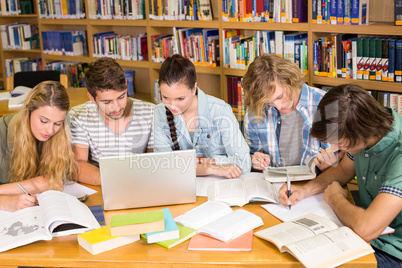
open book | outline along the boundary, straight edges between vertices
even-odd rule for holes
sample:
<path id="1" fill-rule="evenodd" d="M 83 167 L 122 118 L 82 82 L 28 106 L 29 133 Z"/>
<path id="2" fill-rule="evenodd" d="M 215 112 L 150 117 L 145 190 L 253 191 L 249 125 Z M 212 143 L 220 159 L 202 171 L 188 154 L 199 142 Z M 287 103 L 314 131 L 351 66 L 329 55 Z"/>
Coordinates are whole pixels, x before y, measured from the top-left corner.
<path id="1" fill-rule="evenodd" d="M 27 87 L 23 86 L 16 86 L 13 91 L 10 92 L 10 96 L 9 100 L 8 105 L 9 108 L 18 107 L 22 106 L 32 88 Z"/>
<path id="2" fill-rule="evenodd" d="M 175 218 L 176 223 L 197 230 L 197 233 L 208 235 L 224 242 L 234 239 L 253 229 L 263 225 L 262 219 L 258 216 L 242 209 L 238 209 L 234 211 L 226 204 L 220 202 L 208 201 Z"/>
<path id="3" fill-rule="evenodd" d="M 224 180 L 216 181 L 208 188 L 208 200 L 214 201 L 218 201 L 223 202 L 231 206 L 242 206 L 252 201 L 262 201 L 275 203 L 279 203 L 277 191 L 273 184 L 263 179 L 254 177 L 249 178 Z"/>
<path id="4" fill-rule="evenodd" d="M 305 161 L 306 165 L 287 166 L 283 167 L 275 167 L 269 166 L 264 170 L 265 180 L 272 182 L 287 182 L 287 174 L 289 174 L 292 182 L 293 181 L 310 180 L 315 178 L 316 176 L 315 168 L 316 166 L 314 162 L 315 156 L 309 156 Z"/>
<path id="5" fill-rule="evenodd" d="M 19 210 L 9 214 L 5 217 L 1 218 L 0 223 L 0 252 L 41 240 L 51 240 L 52 237 L 83 233 L 90 230 L 100 228 L 99 224 L 87 206 L 79 201 L 76 197 L 66 194 L 62 192 L 49 190 L 39 195 L 38 199 L 39 205 Z"/>
<path id="6" fill-rule="evenodd" d="M 290 221 L 279 224 L 257 232 L 253 235 L 271 242 L 279 249 L 281 253 L 288 252 L 298 259 L 301 263 L 307 267 L 334 267 L 374 252 L 370 245 L 361 238 L 349 228 L 345 226 L 339 228 L 336 224 L 329 220 L 314 214 L 308 214 Z"/>

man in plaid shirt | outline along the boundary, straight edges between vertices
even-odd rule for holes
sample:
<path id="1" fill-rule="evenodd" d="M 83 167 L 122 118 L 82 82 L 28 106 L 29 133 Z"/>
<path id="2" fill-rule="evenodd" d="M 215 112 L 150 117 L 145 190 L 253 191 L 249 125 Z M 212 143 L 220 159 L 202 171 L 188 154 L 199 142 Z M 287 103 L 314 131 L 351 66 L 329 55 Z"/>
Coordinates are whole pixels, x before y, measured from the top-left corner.
<path id="1" fill-rule="evenodd" d="M 244 134 L 252 155 L 253 169 L 263 170 L 269 165 L 278 166 L 303 165 L 309 156 L 317 155 L 315 162 L 317 167 L 322 171 L 337 162 L 337 158 L 333 152 L 326 143 L 322 143 L 309 136 L 314 113 L 318 104 L 326 92 L 316 88 L 310 87 L 304 83 L 304 76 L 296 65 L 288 60 L 273 54 L 267 54 L 256 58 L 249 68 L 242 81 L 247 109 L 244 120 Z"/>

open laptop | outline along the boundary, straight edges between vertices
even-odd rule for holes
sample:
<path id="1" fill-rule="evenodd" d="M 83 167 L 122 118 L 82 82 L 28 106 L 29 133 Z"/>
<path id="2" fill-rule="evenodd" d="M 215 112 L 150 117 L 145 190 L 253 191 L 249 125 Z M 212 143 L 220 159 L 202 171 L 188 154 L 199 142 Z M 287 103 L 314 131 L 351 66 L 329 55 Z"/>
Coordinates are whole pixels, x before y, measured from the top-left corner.
<path id="1" fill-rule="evenodd" d="M 104 210 L 112 210 L 165 205 L 196 202 L 196 154 L 194 149 L 192 150 L 182 150 L 167 152 L 148 153 L 109 157 L 101 157 L 99 161 Z"/>

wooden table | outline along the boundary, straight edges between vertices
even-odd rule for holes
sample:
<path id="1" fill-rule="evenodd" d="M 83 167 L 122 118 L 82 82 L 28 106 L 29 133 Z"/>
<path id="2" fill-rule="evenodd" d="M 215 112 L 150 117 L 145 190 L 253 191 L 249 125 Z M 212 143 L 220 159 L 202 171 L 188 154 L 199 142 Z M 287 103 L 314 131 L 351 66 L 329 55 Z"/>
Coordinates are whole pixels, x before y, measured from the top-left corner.
<path id="1" fill-rule="evenodd" d="M 142 239 L 134 243 L 96 255 L 92 255 L 77 244 L 77 234 L 63 237 L 54 238 L 50 241 L 39 241 L 25 246 L 0 253 L 0 267 L 31 266 L 54 267 L 116 267 L 120 268 L 129 267 L 190 267 L 194 268 L 205 267 L 304 267 L 293 256 L 287 253 L 281 254 L 277 248 L 272 244 L 256 237 L 253 238 L 253 249 L 249 252 L 221 252 L 191 251 L 187 250 L 189 241 L 184 242 L 178 246 L 168 249 L 155 244 L 148 244 Z M 259 206 L 264 203 L 257 202 L 252 204 L 247 204 L 243 208 L 263 218 L 264 226 L 254 229 L 257 231 L 275 225 L 281 222 Z M 376 267 L 376 261 L 373 253 L 345 264 L 343 267 Z M 173 217 L 177 216 L 206 201 L 206 197 L 197 197 L 196 203 L 169 206 Z M 112 215 L 120 213 L 135 212 L 157 209 L 161 207 L 147 208 L 104 212 L 107 225 Z M 90 187 L 100 192 L 90 196 L 86 204 L 89 206 L 102 204 L 101 187 Z"/>
<path id="2" fill-rule="evenodd" d="M 70 108 L 77 105 L 81 104 L 89 100 L 88 96 L 87 95 L 87 89 L 85 88 L 68 88 L 67 90 L 70 100 Z M 8 108 L 8 100 L 1 100 L 0 103 L 0 116 L 11 113 L 17 112 L 20 108 L 21 107 L 12 108 Z"/>

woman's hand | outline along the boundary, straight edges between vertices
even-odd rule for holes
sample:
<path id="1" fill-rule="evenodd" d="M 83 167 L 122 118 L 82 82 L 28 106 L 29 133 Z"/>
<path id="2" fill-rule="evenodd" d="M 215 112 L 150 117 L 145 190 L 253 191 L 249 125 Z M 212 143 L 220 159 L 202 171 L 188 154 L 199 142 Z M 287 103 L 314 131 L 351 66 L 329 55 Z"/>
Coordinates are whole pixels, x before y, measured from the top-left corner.
<path id="1" fill-rule="evenodd" d="M 25 194 L 19 194 L 17 195 L 1 195 L 0 198 L 0 204 L 1 204 L 0 208 L 5 210 L 12 211 L 16 211 L 25 208 L 34 206 L 38 204 L 38 202 L 36 197 L 34 194 L 33 196 Z"/>

